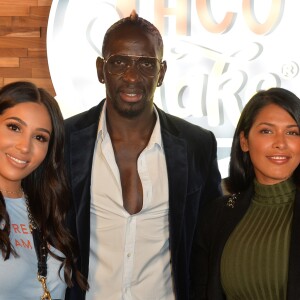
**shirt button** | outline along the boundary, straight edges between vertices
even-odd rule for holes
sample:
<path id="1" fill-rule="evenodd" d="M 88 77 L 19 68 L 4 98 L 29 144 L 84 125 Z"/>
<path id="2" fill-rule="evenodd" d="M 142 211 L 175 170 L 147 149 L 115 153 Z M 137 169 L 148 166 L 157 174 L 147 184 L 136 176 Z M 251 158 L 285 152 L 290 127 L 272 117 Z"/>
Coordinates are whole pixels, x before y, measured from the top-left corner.
<path id="1" fill-rule="evenodd" d="M 129 259 L 131 257 L 131 253 L 128 253 L 127 256 Z"/>

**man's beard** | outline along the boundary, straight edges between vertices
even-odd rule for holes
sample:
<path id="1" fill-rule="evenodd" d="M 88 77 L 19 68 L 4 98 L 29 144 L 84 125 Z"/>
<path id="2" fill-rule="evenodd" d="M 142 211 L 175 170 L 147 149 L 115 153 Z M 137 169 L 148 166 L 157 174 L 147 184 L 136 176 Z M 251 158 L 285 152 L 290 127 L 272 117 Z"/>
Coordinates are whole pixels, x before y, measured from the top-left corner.
<path id="1" fill-rule="evenodd" d="M 138 108 L 134 107 L 137 106 L 137 103 L 127 103 L 127 107 L 126 108 L 122 107 L 115 102 L 113 102 L 113 105 L 117 112 L 123 117 L 130 119 L 132 119 L 138 116 L 144 111 L 145 107 L 145 105 L 139 106 Z"/>

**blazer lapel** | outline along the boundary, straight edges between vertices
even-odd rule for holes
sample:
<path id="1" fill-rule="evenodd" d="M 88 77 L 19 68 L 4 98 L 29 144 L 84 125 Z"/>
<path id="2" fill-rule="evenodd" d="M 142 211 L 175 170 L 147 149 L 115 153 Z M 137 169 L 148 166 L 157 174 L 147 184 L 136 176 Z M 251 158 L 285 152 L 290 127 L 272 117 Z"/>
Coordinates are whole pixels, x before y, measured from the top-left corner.
<path id="1" fill-rule="evenodd" d="M 233 230 L 242 218 L 246 212 L 250 204 L 252 198 L 253 192 L 252 186 L 247 189 L 245 193 L 237 195 L 236 199 L 231 196 L 226 197 L 222 208 L 222 212 L 219 220 L 218 221 L 219 226 L 214 239 L 216 241 L 212 248 L 211 261 L 210 263 L 212 267 L 210 271 L 212 275 L 209 285 L 210 294 L 212 299 L 223 299 L 222 292 L 220 269 L 221 258 L 225 244 Z"/>
<path id="2" fill-rule="evenodd" d="M 223 241 L 218 244 L 223 246 L 221 250 L 223 253 L 223 248 L 230 235 L 244 215 L 249 207 L 253 194 L 253 188 L 251 185 L 244 194 L 236 195 L 236 199 L 233 195 L 229 196 L 224 204 L 224 210 L 220 224 L 224 224 L 219 229 L 219 239 Z"/>
<path id="3" fill-rule="evenodd" d="M 76 225 L 78 241 L 81 255 L 81 265 L 83 274 L 87 277 L 88 271 L 90 239 L 90 193 L 91 173 L 94 149 L 97 133 L 99 116 L 103 105 L 98 105 L 97 107 L 93 108 L 85 114 L 84 114 L 82 119 L 78 121 L 77 128 L 78 130 L 72 132 L 70 138 L 70 168 L 72 183 L 71 182 L 74 207 L 76 214 Z"/>
<path id="4" fill-rule="evenodd" d="M 170 243 L 173 261 L 177 259 L 178 248 L 181 237 L 181 233 L 185 203 L 186 203 L 187 184 L 188 178 L 187 155 L 187 147 L 185 141 L 178 136 L 178 131 L 170 124 L 166 117 L 165 113 L 157 108 L 160 118 L 161 127 L 163 143 L 165 154 L 168 173 L 169 201 Z"/>
<path id="5" fill-rule="evenodd" d="M 70 166 L 71 170 L 72 186 L 74 198 L 76 206 L 81 205 L 81 198 L 83 194 L 85 183 L 87 179 L 90 179 L 91 173 L 91 168 L 95 143 L 96 136 L 97 132 L 97 124 L 95 123 L 90 126 L 79 131 L 73 132 L 71 136 L 71 157 L 70 155 L 71 162 Z"/>

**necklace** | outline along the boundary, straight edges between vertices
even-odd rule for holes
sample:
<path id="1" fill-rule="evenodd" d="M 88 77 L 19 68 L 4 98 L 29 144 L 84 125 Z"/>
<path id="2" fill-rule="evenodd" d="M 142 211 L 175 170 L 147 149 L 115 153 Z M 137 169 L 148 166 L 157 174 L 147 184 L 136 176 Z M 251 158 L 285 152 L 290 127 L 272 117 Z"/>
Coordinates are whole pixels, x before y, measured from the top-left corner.
<path id="1" fill-rule="evenodd" d="M 22 187 L 17 191 L 10 191 L 2 189 L 0 189 L 0 192 L 5 194 L 12 195 L 18 195 L 23 194 L 23 190 Z"/>

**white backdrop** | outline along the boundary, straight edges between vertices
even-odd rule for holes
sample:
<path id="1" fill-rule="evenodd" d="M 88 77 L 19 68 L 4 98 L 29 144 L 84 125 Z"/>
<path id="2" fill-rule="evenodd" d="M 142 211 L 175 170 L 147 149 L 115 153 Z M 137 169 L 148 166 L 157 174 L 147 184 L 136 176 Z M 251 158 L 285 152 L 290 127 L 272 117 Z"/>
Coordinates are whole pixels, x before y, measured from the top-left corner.
<path id="1" fill-rule="evenodd" d="M 162 87 L 157 90 L 154 102 L 166 111 L 213 131 L 218 141 L 218 161 L 222 177 L 227 176 L 228 162 L 233 132 L 241 111 L 247 101 L 257 90 L 277 86 L 288 88 L 299 96 L 300 92 L 299 70 L 300 56 L 299 32 L 300 28 L 300 1 L 291 0 L 119 0 L 53 0 L 48 24 L 47 48 L 50 72 L 59 103 L 65 118 L 92 107 L 105 97 L 104 86 L 98 82 L 95 64 L 97 56 L 101 56 L 102 39 L 105 32 L 110 25 L 122 17 L 129 15 L 132 9 L 136 9 L 139 15 L 153 23 L 158 27 L 162 34 L 165 46 L 164 58 L 168 64 L 168 70 Z"/>

